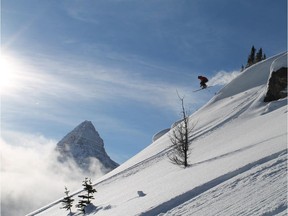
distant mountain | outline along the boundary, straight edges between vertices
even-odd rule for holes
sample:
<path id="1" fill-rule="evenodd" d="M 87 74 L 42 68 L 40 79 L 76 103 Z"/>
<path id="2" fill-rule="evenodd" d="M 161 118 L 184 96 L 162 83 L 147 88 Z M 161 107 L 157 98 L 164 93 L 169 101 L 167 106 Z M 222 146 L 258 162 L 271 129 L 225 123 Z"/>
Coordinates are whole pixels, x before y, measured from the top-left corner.
<path id="1" fill-rule="evenodd" d="M 83 171 L 87 172 L 94 168 L 90 166 L 100 165 L 102 172 L 106 173 L 112 170 L 118 166 L 118 164 L 112 160 L 110 158 L 107 154 L 104 147 L 104 143 L 98 132 L 96 130 L 91 121 L 85 121 L 80 124 L 63 138 L 62 140 L 57 143 L 56 149 L 60 154 L 58 158 L 59 161 L 63 162 L 67 161 L 71 159 L 75 161 L 75 162 Z"/>

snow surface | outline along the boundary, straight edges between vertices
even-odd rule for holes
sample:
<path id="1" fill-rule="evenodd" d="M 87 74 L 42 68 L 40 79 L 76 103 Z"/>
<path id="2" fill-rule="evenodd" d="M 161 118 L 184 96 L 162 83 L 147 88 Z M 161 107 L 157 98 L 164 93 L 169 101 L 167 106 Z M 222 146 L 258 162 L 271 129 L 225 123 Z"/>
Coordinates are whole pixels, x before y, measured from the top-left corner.
<path id="1" fill-rule="evenodd" d="M 287 62 L 278 59 L 287 58 L 287 53 L 272 57 L 247 69 L 222 89 L 204 106 L 190 116 L 191 122 L 196 125 L 194 130 L 191 155 L 189 159 L 190 166 L 185 169 L 172 164 L 167 157 L 171 143 L 169 137 L 170 132 L 163 134 L 144 150 L 114 170 L 99 179 L 94 180 L 96 190 L 93 208 L 85 215 L 115 216 L 146 215 L 193 215 L 197 216 L 234 215 L 262 215 L 266 216 L 279 215 L 287 215 L 287 98 L 265 104 L 263 100 L 267 89 L 267 83 L 273 68 L 273 63 L 277 61 L 277 67 L 287 67 Z M 60 208 L 59 200 L 28 215 L 55 216 L 67 216 L 69 213 Z M 74 194 L 76 203 L 81 190 Z M 73 211 L 76 215 L 80 215 L 73 206 Z"/>

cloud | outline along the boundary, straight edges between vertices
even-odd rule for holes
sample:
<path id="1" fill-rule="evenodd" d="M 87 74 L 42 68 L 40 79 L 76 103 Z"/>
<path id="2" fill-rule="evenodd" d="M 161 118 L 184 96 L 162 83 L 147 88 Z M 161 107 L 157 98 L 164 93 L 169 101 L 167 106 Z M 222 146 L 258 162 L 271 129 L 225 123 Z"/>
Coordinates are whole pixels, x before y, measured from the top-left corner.
<path id="1" fill-rule="evenodd" d="M 214 76 L 209 80 L 209 85 L 213 86 L 218 85 L 225 85 L 227 84 L 235 78 L 240 74 L 240 71 L 235 71 L 227 72 L 223 70 L 221 71 L 220 71 Z"/>
<path id="2" fill-rule="evenodd" d="M 71 162 L 69 168 L 57 162 L 57 155 L 53 150 L 56 145 L 56 141 L 47 139 L 43 136 L 10 132 L 5 132 L 7 139 L 1 139 L 1 211 L 2 215 L 8 215 L 15 216 L 24 215 L 64 196 L 64 186 L 67 186 L 71 192 L 81 188 L 81 183 L 85 177 L 91 177 L 92 180 L 101 176 L 101 169 L 95 165 L 94 169 L 97 175 L 89 176 L 83 173 L 75 166 Z"/>
<path id="3" fill-rule="evenodd" d="M 130 100 L 157 107 L 175 110 L 175 97 L 177 101 L 176 89 L 180 89 L 188 93 L 189 90 L 187 86 L 182 86 L 176 83 L 172 83 L 165 78 L 161 79 L 152 75 L 146 76 L 147 70 L 151 74 L 155 71 L 164 71 L 168 69 L 150 63 L 136 56 L 123 55 L 118 58 L 119 54 L 113 56 L 118 60 L 117 68 L 105 61 L 100 62 L 96 61 L 92 62 L 87 59 L 81 59 L 81 57 L 69 56 L 65 56 L 57 59 L 53 56 L 41 55 L 21 59 L 26 63 L 21 65 L 21 71 L 19 72 L 17 85 L 14 90 L 10 92 L 8 96 L 4 95 L 3 99 L 11 112 L 12 110 L 22 112 L 26 110 L 36 109 L 38 112 L 42 112 L 44 118 L 48 113 L 59 112 L 64 108 L 67 113 L 66 104 L 92 103 L 103 104 L 103 102 L 110 103 L 126 100 Z M 133 65 L 133 67 L 127 67 L 127 65 Z M 49 109 L 49 112 L 42 111 Z M 13 63 L 17 64 L 16 59 Z M 29 115 L 28 111 L 25 115 Z M 51 115 L 47 117 L 51 119 Z M 9 110 L 5 109 L 5 112 Z"/>

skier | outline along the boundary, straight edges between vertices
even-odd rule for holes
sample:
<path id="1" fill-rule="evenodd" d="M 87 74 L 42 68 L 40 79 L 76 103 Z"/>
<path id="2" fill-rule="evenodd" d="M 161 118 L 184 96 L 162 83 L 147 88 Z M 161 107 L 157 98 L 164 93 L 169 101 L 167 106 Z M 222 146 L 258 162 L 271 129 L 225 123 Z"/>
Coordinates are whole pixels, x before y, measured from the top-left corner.
<path id="1" fill-rule="evenodd" d="M 198 76 L 198 78 L 201 82 L 200 83 L 200 87 L 202 87 L 202 89 L 208 88 L 207 87 L 206 82 L 207 84 L 208 80 L 206 77 L 202 76 Z"/>

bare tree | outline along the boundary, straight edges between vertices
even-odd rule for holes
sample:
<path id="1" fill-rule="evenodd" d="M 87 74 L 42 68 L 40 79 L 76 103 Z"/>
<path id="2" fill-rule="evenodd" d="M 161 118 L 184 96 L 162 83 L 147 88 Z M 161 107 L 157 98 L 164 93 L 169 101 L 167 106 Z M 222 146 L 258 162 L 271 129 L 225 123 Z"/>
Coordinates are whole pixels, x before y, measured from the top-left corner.
<path id="1" fill-rule="evenodd" d="M 192 132 L 195 126 L 195 124 L 190 124 L 189 120 L 189 116 L 186 110 L 185 111 L 184 101 L 184 97 L 181 98 L 178 93 L 178 96 L 181 101 L 182 111 L 181 110 L 182 120 L 171 130 L 173 130 L 171 135 L 170 136 L 170 141 L 172 142 L 171 149 L 172 147 L 172 151 L 168 156 L 168 157 L 172 163 L 177 165 L 186 167 L 189 166 L 188 162 L 188 158 L 191 152 L 190 149 L 190 145 L 192 142 Z"/>

